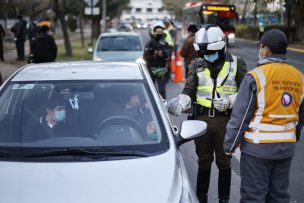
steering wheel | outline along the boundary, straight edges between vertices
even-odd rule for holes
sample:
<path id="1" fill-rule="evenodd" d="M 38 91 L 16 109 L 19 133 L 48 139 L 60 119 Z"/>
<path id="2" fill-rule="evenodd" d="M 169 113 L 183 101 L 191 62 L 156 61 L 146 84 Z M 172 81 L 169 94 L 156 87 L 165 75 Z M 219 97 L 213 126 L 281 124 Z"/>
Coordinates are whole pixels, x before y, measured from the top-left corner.
<path id="1" fill-rule="evenodd" d="M 127 126 L 131 126 L 136 129 L 138 133 L 142 136 L 143 134 L 143 128 L 141 124 L 136 120 L 133 118 L 125 116 L 111 116 L 106 119 L 100 122 L 95 131 L 94 132 L 95 135 L 99 135 L 99 132 L 104 128 L 107 126 L 118 124 L 121 124 Z"/>

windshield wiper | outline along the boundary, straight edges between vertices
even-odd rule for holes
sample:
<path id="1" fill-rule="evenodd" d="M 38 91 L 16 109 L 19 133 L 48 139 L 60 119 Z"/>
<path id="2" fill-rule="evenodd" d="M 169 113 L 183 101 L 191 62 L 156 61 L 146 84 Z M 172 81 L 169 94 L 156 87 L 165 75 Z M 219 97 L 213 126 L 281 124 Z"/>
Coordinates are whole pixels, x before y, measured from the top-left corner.
<path id="1" fill-rule="evenodd" d="M 89 147 L 91 148 L 65 148 L 53 150 L 48 150 L 37 152 L 24 156 L 23 155 L 24 158 L 37 157 L 58 156 L 65 156 L 72 155 L 76 156 L 87 155 L 98 155 L 119 156 L 127 156 L 146 157 L 151 156 L 151 154 L 144 152 L 140 151 L 128 150 L 124 150 L 109 148 L 93 147 Z"/>

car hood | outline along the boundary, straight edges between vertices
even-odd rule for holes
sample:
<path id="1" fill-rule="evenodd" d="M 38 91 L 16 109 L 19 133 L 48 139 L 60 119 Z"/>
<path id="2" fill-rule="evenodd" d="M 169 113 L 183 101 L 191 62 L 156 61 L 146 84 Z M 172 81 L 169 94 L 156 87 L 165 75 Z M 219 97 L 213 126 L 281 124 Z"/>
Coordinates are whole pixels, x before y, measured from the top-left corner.
<path id="1" fill-rule="evenodd" d="M 174 150 L 170 150 L 163 154 L 151 157 L 114 161 L 76 162 L 47 163 L 25 162 L 0 162 L 0 192 L 1 202 L 10 203 L 36 203 L 40 202 L 49 203 L 98 203 L 102 202 L 111 203 L 123 202 L 136 203 L 159 203 L 178 202 L 180 197 L 182 185 L 182 179 L 179 164 Z"/>
<path id="2" fill-rule="evenodd" d="M 103 52 L 97 52 L 95 55 L 102 59 L 102 61 L 131 61 L 135 62 L 136 60 L 137 59 L 143 56 L 143 52 L 141 51 L 110 51 L 106 52 L 107 51 Z"/>

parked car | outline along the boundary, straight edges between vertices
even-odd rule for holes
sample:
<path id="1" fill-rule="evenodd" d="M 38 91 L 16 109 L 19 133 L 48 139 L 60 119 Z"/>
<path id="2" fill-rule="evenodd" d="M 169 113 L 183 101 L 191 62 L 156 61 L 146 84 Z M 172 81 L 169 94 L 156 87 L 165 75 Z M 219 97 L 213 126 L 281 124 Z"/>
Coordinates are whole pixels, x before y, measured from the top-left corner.
<path id="1" fill-rule="evenodd" d="M 133 30 L 134 30 L 134 28 L 131 24 L 127 23 L 122 23 L 118 26 L 118 30 L 124 32 L 129 32 Z"/>
<path id="2" fill-rule="evenodd" d="M 96 46 L 93 52 L 93 60 L 96 61 L 136 61 L 144 64 L 144 60 L 142 59 L 144 48 L 143 42 L 140 34 L 131 32 L 114 32 L 112 33 L 104 33 L 100 35 L 96 43 Z"/>
<path id="3" fill-rule="evenodd" d="M 0 192 L 1 202 L 10 203 L 20 202 L 27 203 L 52 203 L 56 202 L 65 203 L 98 203 L 102 202 L 113 203 L 121 202 L 138 203 L 174 203 L 197 202 L 196 196 L 191 188 L 179 146 L 188 141 L 203 135 L 206 131 L 206 123 L 202 121 L 188 120 L 182 122 L 180 130 L 172 124 L 166 110 L 165 102 L 157 92 L 147 70 L 143 64 L 123 62 L 73 62 L 30 64 L 20 69 L 14 74 L 0 87 Z M 66 130 L 58 130 L 57 125 L 61 125 Z"/>

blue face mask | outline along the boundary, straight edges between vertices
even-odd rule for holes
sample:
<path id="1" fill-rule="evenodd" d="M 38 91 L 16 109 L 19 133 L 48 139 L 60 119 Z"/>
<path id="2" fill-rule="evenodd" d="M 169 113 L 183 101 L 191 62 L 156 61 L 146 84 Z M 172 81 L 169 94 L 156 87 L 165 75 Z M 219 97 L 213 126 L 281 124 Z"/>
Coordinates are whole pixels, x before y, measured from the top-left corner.
<path id="1" fill-rule="evenodd" d="M 206 60 L 211 63 L 212 63 L 218 59 L 219 57 L 218 52 L 214 53 L 216 54 L 206 55 L 204 55 L 205 60 Z"/>
<path id="2" fill-rule="evenodd" d="M 66 111 L 57 111 L 55 112 L 54 113 L 54 119 L 56 122 L 60 122 L 64 120 L 65 120 L 66 116 Z"/>

